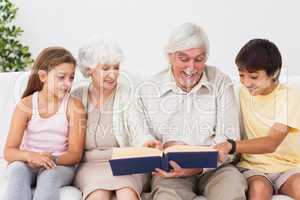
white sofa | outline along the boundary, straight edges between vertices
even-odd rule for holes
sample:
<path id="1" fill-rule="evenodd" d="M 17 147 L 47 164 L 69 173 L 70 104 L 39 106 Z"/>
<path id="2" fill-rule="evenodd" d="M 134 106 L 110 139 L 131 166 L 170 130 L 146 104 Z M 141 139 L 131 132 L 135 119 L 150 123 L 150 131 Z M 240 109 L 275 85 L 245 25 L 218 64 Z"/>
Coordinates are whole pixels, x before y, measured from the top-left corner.
<path id="1" fill-rule="evenodd" d="M 24 72 L 12 72 L 8 73 L 0 73 L 0 95 L 1 93 L 0 103 L 0 152 L 0 199 L 2 199 L 4 192 L 6 188 L 7 177 L 6 170 L 6 163 L 3 158 L 3 152 L 4 144 L 6 140 L 6 135 L 7 135 L 11 117 L 13 111 L 16 104 L 19 100 L 22 92 L 26 86 L 27 81 L 28 77 L 28 73 Z M 81 192 L 77 188 L 70 186 L 61 188 L 60 196 L 62 200 L 81 200 Z M 86 82 L 78 72 L 75 81 L 74 86 L 80 85 Z M 273 196 L 273 200 L 288 200 L 292 198 L 285 196 L 281 195 Z M 298 82 L 296 76 L 288 81 L 299 86 L 300 84 L 300 78 Z M 201 196 L 194 200 L 205 200 L 205 198 Z M 287 82 L 286 78 L 282 81 Z M 235 84 L 238 84 L 237 80 Z"/>

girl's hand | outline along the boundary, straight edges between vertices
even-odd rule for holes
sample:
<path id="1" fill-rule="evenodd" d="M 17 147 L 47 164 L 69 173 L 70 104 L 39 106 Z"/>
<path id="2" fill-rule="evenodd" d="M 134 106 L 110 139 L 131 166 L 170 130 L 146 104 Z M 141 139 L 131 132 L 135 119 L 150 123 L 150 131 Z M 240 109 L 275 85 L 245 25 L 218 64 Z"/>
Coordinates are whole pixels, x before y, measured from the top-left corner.
<path id="1" fill-rule="evenodd" d="M 41 168 L 41 166 L 37 164 L 31 163 L 28 162 L 28 166 L 33 169 L 37 169 Z"/>
<path id="2" fill-rule="evenodd" d="M 29 152 L 27 156 L 27 161 L 30 167 L 37 167 L 37 166 L 46 168 L 47 169 L 51 169 L 55 168 L 56 165 L 53 160 L 51 154 L 47 153 L 41 153 Z"/>

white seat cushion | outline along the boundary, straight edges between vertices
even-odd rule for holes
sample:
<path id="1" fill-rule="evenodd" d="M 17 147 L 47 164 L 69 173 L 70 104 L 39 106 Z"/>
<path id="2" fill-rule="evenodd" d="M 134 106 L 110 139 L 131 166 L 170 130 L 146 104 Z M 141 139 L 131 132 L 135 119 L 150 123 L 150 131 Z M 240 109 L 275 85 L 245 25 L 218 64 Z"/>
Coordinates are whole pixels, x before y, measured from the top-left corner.
<path id="1" fill-rule="evenodd" d="M 202 196 L 198 196 L 193 200 L 206 200 L 206 198 Z"/>
<path id="2" fill-rule="evenodd" d="M 272 198 L 272 200 L 293 200 L 293 199 L 287 196 L 283 195 L 274 195 Z"/>
<path id="3" fill-rule="evenodd" d="M 72 186 L 65 186 L 60 189 L 60 199 L 63 200 L 81 200 L 82 196 L 82 195 L 81 191 L 77 188 Z"/>

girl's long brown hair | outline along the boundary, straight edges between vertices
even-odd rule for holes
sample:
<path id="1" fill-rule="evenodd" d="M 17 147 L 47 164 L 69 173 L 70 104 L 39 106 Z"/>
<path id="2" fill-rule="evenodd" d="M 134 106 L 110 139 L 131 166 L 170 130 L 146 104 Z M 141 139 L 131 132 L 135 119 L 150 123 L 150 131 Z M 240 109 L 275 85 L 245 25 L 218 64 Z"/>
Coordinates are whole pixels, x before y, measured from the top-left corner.
<path id="1" fill-rule="evenodd" d="M 60 64 L 65 63 L 70 63 L 76 65 L 76 61 L 75 59 L 69 51 L 61 47 L 48 47 L 41 52 L 36 59 L 34 63 L 32 71 L 29 77 L 28 83 L 26 88 L 22 96 L 22 98 L 26 97 L 33 94 L 33 93 L 37 91 L 41 91 L 43 87 L 43 82 L 41 82 L 38 73 L 39 70 L 44 70 L 47 72 L 51 71 L 54 67 Z"/>

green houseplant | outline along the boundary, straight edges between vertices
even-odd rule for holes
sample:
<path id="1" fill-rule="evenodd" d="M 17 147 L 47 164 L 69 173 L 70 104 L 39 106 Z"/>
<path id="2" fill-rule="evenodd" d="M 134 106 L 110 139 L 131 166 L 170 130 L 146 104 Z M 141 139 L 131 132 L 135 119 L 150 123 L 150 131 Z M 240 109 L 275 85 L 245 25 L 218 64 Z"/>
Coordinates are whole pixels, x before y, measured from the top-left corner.
<path id="1" fill-rule="evenodd" d="M 21 44 L 19 38 L 23 30 L 19 27 L 14 24 L 15 19 L 17 11 L 18 10 L 13 3 L 10 2 L 10 0 L 0 0 L 0 71 L 4 72 L 19 71 L 24 71 L 33 61 L 28 47 Z"/>

